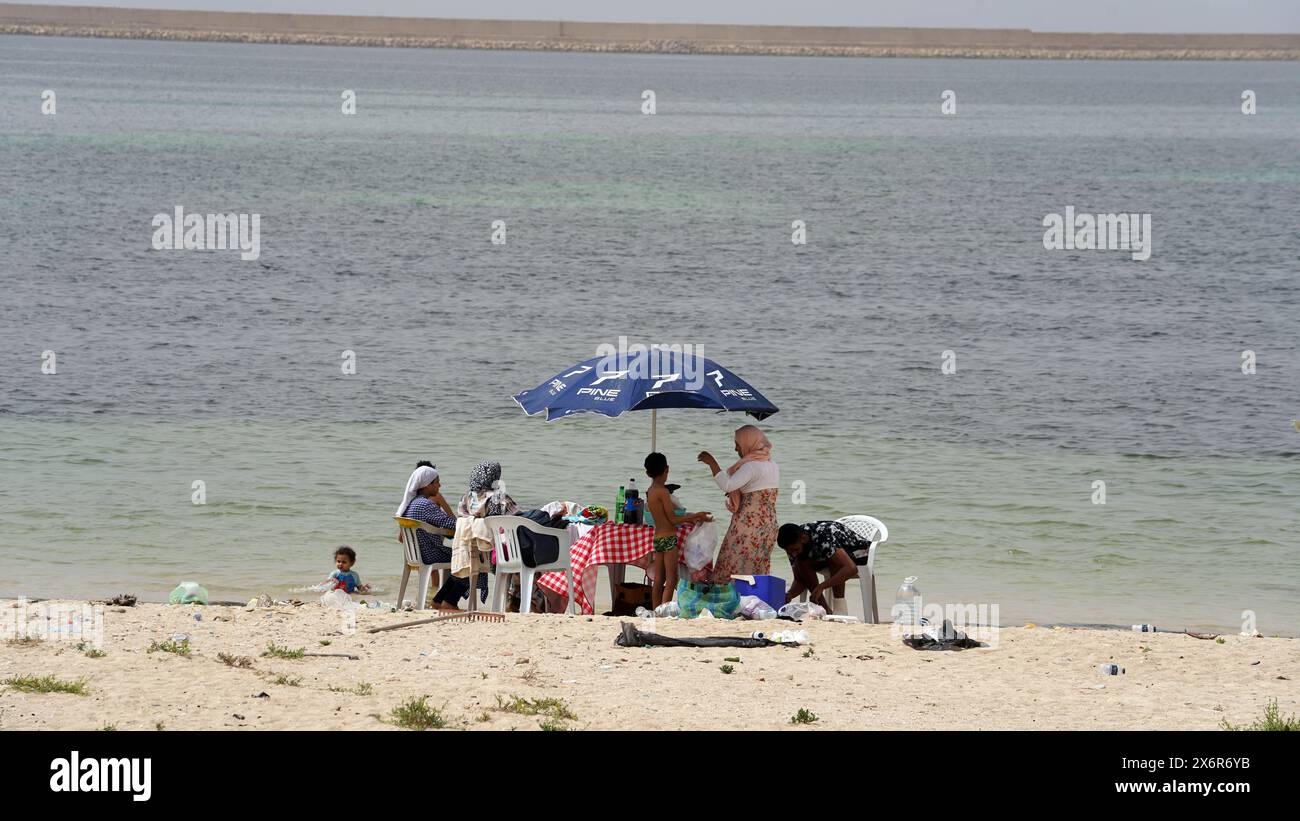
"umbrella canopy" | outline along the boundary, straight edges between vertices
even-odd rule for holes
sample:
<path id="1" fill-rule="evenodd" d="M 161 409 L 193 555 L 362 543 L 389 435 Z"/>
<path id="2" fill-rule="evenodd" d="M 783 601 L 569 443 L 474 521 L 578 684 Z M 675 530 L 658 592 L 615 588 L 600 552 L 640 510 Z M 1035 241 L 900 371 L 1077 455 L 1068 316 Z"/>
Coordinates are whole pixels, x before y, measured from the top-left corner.
<path id="1" fill-rule="evenodd" d="M 638 373 L 637 362 L 626 363 L 628 368 L 620 371 L 604 357 L 595 357 L 570 367 L 532 389 L 512 397 L 529 416 L 545 412 L 547 421 L 578 413 L 595 413 L 616 417 L 633 410 L 656 410 L 662 408 L 701 408 L 719 411 L 742 411 L 761 421 L 779 409 L 739 376 L 710 360 L 664 349 L 650 352 L 651 366 Z"/>

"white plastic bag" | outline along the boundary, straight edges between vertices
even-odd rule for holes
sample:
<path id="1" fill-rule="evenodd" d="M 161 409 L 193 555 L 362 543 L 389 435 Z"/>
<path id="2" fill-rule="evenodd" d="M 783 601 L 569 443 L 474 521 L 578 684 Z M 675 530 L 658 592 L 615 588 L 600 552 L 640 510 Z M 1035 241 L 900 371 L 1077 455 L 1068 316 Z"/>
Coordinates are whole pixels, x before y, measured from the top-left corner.
<path id="1" fill-rule="evenodd" d="M 778 611 L 778 615 L 800 621 L 804 619 L 821 619 L 827 615 L 827 611 L 819 605 L 809 602 L 791 602 L 782 606 Z"/>
<path id="2" fill-rule="evenodd" d="M 696 526 L 685 538 L 685 543 L 683 547 L 683 558 L 688 568 L 693 572 L 700 570 L 712 563 L 717 541 L 717 535 L 715 526 L 713 522 L 704 522 Z"/>
<path id="3" fill-rule="evenodd" d="M 740 597 L 740 604 L 737 611 L 737 615 L 749 620 L 760 620 L 776 618 L 777 612 L 773 609 L 763 600 L 756 596 L 748 595 Z"/>
<path id="4" fill-rule="evenodd" d="M 346 611 L 358 609 L 360 606 L 355 602 L 351 598 L 346 592 L 340 589 L 336 589 L 328 592 L 321 596 L 320 602 L 323 607 L 342 610 Z"/>

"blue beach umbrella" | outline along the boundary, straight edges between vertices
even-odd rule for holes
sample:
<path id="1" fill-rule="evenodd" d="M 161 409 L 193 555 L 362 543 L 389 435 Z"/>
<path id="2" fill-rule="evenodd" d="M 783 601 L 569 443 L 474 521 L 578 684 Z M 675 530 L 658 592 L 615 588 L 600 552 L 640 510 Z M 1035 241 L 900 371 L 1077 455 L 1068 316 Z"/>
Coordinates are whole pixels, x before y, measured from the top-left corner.
<path id="1" fill-rule="evenodd" d="M 534 388 L 512 397 L 529 416 L 545 412 L 548 421 L 579 413 L 598 413 L 612 418 L 634 410 L 651 410 L 651 450 L 656 446 L 657 410 L 661 408 L 697 408 L 744 412 L 760 420 L 778 412 L 778 408 L 748 383 L 729 370 L 710 360 L 669 349 L 653 349 L 643 359 L 632 355 L 629 362 L 615 362 L 613 357 L 594 357 L 567 368 Z"/>

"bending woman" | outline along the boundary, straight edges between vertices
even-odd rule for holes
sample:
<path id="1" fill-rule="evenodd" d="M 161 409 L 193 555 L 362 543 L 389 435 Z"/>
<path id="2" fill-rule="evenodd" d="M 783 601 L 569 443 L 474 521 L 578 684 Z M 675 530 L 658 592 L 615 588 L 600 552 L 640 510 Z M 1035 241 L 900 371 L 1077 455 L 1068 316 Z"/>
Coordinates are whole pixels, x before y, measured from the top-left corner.
<path id="1" fill-rule="evenodd" d="M 777 534 L 776 502 L 779 492 L 779 467 L 770 457 L 772 445 L 760 429 L 753 425 L 746 425 L 735 431 L 735 450 L 740 459 L 724 471 L 708 451 L 699 454 L 698 459 L 709 466 L 718 485 L 727 497 L 726 505 L 732 517 L 714 565 L 713 583 L 726 584 L 732 575 L 767 575 L 770 570 L 770 557 Z"/>

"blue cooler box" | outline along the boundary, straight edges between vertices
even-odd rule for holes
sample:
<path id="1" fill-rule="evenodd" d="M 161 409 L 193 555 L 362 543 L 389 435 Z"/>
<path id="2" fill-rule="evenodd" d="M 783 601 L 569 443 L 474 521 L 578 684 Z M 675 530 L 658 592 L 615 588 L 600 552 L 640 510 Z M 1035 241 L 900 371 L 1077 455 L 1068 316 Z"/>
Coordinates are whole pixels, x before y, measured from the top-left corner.
<path id="1" fill-rule="evenodd" d="M 739 596 L 757 596 L 774 609 L 778 609 L 785 604 L 786 581 L 779 577 L 768 575 L 754 575 L 755 584 L 751 585 L 741 580 L 734 580 L 735 588 Z"/>

